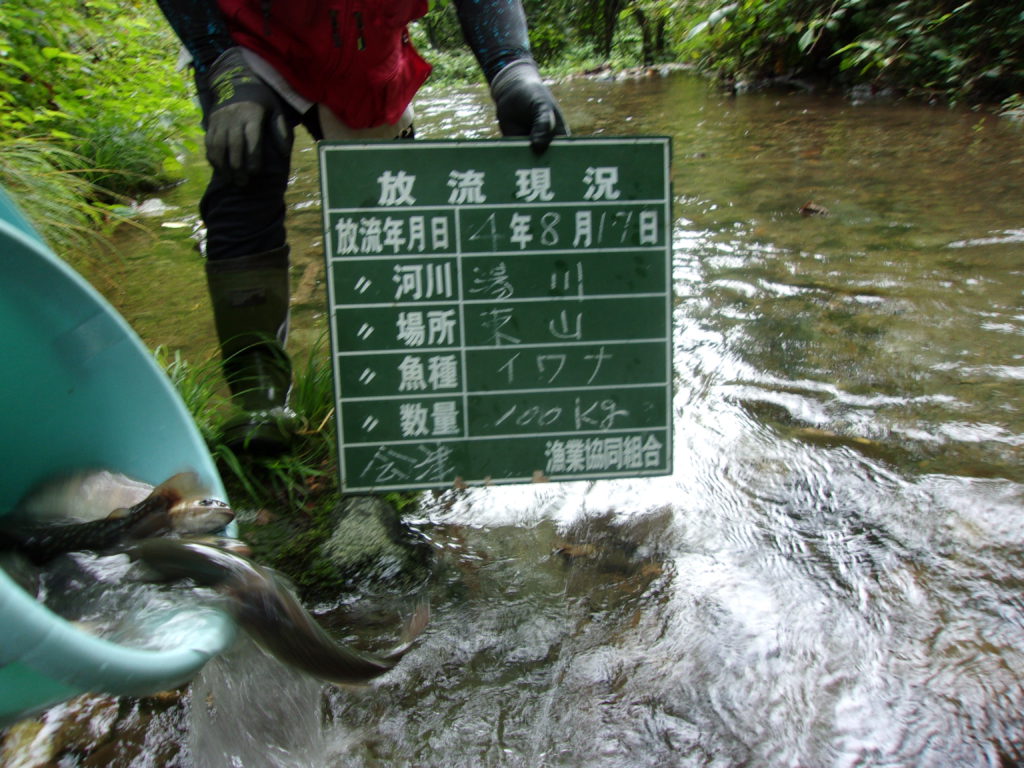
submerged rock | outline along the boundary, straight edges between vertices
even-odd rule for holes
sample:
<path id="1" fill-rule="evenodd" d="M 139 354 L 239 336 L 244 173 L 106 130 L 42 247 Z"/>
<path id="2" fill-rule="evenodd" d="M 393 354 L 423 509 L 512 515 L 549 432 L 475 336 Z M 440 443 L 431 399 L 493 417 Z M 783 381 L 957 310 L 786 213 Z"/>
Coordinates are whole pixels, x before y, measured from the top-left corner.
<path id="1" fill-rule="evenodd" d="M 134 765 L 179 766 L 187 715 L 185 688 L 144 698 L 116 697 L 100 694 L 84 694 L 56 705 L 40 715 L 22 720 L 0 734 L 0 764 L 6 768 L 51 768 L 55 766 L 78 766 L 88 768 Z"/>
<path id="2" fill-rule="evenodd" d="M 351 496 L 343 499 L 334 513 L 331 536 L 320 546 L 320 554 L 339 574 L 363 587 L 405 590 L 420 586 L 430 577 L 433 560 L 432 548 L 420 532 L 403 522 L 397 510 L 383 498 L 372 496 Z"/>

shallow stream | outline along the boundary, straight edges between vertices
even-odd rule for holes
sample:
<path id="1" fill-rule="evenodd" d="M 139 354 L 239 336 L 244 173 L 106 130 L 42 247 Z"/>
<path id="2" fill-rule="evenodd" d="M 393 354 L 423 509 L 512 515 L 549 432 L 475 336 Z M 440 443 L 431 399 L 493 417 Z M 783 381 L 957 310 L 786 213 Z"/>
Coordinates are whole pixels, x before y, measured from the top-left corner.
<path id="1" fill-rule="evenodd" d="M 555 88 L 576 134 L 672 135 L 675 223 L 675 472 L 661 479 L 478 489 L 428 499 L 414 521 L 444 553 L 447 569 L 434 591 L 434 618 L 418 647 L 369 689 L 327 691 L 256 656 L 215 661 L 197 684 L 183 756 L 198 765 L 395 766 L 1010 766 L 1024 745 L 1024 129 L 984 114 L 800 93 L 720 94 L 702 80 L 679 73 L 613 81 L 577 80 Z M 175 194 L 160 247 L 171 255 L 159 260 L 150 246 L 125 259 L 106 289 L 149 342 L 184 346 L 190 355 L 213 348 L 198 256 L 189 247 L 195 182 Z M 292 192 L 296 342 L 303 345 L 323 327 L 321 244 L 314 151 L 300 147 Z M 481 88 L 422 97 L 416 126 L 421 137 L 492 136 L 491 109 Z M 181 276 L 164 298 L 132 286 L 155 286 L 154 270 Z M 196 328 L 176 325 L 182 307 L 194 311 Z"/>

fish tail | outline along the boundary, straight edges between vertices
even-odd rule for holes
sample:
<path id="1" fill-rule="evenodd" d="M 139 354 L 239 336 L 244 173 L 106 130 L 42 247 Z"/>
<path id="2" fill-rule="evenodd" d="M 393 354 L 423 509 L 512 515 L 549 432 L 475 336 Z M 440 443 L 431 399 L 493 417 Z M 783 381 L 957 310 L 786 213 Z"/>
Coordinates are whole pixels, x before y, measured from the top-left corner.
<path id="1" fill-rule="evenodd" d="M 399 659 L 384 658 L 376 654 L 355 649 L 337 640 L 328 633 L 305 608 L 287 585 L 269 568 L 258 567 L 258 571 L 245 578 L 233 579 L 225 591 L 233 598 L 235 618 L 256 642 L 281 661 L 322 680 L 341 685 L 363 685 L 392 669 Z"/>

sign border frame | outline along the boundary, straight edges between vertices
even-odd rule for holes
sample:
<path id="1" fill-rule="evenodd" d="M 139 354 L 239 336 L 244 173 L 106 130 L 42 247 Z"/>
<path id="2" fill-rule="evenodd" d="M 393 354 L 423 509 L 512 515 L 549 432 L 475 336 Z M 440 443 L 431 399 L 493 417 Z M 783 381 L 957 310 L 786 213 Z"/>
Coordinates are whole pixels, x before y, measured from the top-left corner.
<path id="1" fill-rule="evenodd" d="M 667 476 L 672 474 L 674 461 L 673 385 L 674 319 L 673 307 L 675 295 L 672 279 L 674 231 L 672 173 L 672 137 L 667 135 L 603 136 L 557 137 L 552 147 L 564 142 L 579 145 L 615 144 L 623 146 L 658 145 L 662 147 L 665 168 L 663 214 L 666 225 L 665 304 L 666 332 L 665 369 L 665 470 L 635 470 L 588 472 L 538 477 L 537 470 L 531 477 L 473 478 L 467 481 L 458 476 L 451 482 L 402 483 L 370 485 L 346 485 L 346 459 L 343 441 L 343 416 L 340 408 L 341 396 L 340 355 L 335 353 L 338 334 L 336 314 L 334 310 L 334 275 L 331 267 L 332 237 L 329 217 L 333 209 L 328 206 L 327 155 L 333 151 L 384 150 L 396 152 L 416 151 L 429 146 L 452 148 L 464 146 L 503 148 L 511 146 L 530 148 L 530 141 L 517 138 L 465 138 L 361 141 L 349 140 L 319 141 L 316 145 L 321 195 L 321 233 L 323 237 L 326 295 L 331 363 L 339 488 L 342 493 L 372 493 L 390 491 L 410 491 L 498 485 L 518 485 L 541 482 L 592 481 L 602 479 Z M 424 440 L 421 443 L 466 442 L 465 437 Z M 379 444 L 406 444 L 410 441 L 384 441 Z M 661 427 L 636 431 L 661 431 Z"/>

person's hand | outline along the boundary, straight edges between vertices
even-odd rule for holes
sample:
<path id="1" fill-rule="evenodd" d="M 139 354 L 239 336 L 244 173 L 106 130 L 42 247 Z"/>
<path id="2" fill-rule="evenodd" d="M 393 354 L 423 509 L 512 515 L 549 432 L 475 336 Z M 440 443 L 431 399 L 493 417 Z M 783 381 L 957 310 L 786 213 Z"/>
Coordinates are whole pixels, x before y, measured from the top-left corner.
<path id="1" fill-rule="evenodd" d="M 569 131 L 558 105 L 550 91 L 544 84 L 535 64 L 529 58 L 513 62 L 500 71 L 491 82 L 491 93 L 495 103 L 499 126 L 504 136 L 529 136 L 532 149 L 539 154 L 546 150 L 555 135 L 568 135 Z"/>
<path id="2" fill-rule="evenodd" d="M 206 148 L 207 159 L 218 170 L 228 172 L 235 183 L 241 186 L 261 167 L 262 161 L 264 130 L 268 131 L 284 152 L 289 146 L 289 129 L 279 106 L 279 102 L 273 90 L 250 69 L 240 49 L 236 47 L 227 50 L 212 63 L 207 76 L 212 98 L 207 117 Z"/>

